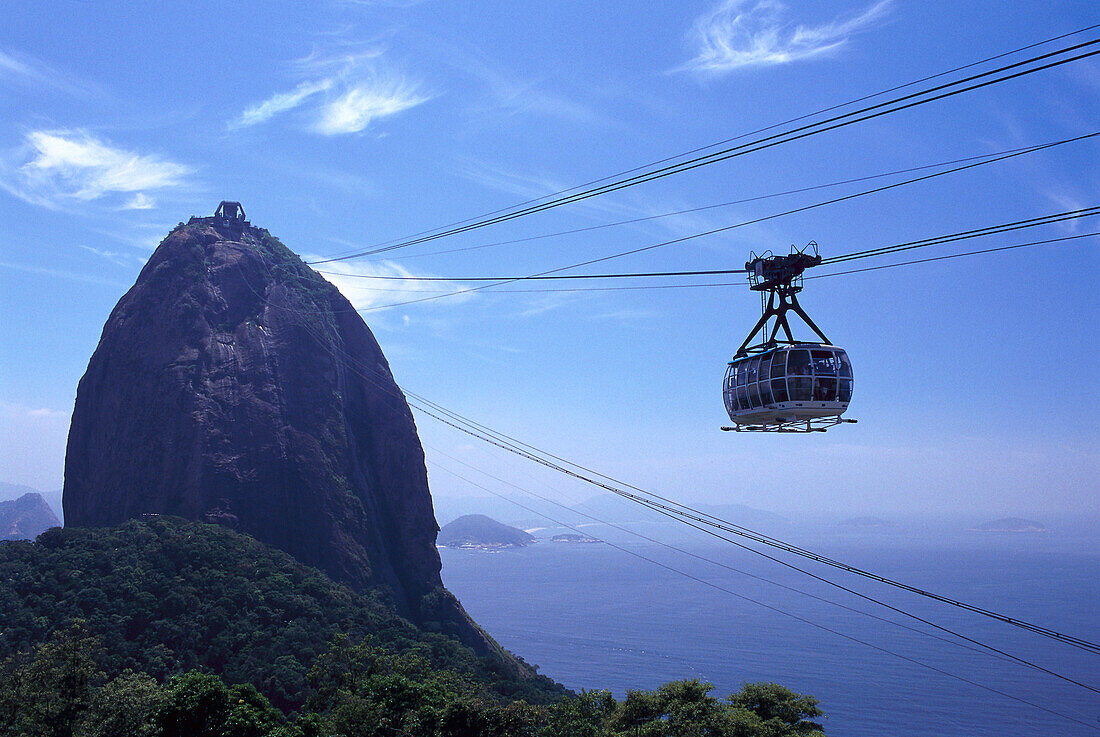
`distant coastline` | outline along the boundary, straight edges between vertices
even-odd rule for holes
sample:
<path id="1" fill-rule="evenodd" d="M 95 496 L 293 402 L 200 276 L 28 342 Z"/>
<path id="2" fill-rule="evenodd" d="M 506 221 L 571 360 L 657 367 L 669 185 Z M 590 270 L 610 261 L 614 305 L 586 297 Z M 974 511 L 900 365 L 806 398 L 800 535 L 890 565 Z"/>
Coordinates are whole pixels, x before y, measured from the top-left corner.
<path id="1" fill-rule="evenodd" d="M 1038 533 L 1050 531 L 1044 524 L 1036 521 L 1012 517 L 1014 518 L 1003 518 L 984 523 L 970 529 L 969 531 L 982 532 Z"/>

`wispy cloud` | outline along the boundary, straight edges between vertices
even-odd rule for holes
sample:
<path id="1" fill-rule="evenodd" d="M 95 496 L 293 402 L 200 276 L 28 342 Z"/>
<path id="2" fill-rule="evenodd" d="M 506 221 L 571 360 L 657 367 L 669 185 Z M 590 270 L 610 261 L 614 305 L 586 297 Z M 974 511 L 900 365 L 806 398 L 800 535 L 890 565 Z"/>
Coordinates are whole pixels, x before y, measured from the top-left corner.
<path id="1" fill-rule="evenodd" d="M 50 418 L 63 419 L 68 418 L 68 414 L 62 411 L 45 408 L 39 408 L 37 409 L 32 409 L 27 412 L 27 416 L 34 417 Z"/>
<path id="2" fill-rule="evenodd" d="M 142 210 L 153 209 L 156 203 L 154 199 L 147 196 L 143 192 L 138 192 L 122 206 L 122 209 L 133 210 Z"/>
<path id="3" fill-rule="evenodd" d="M 20 272 L 93 284 L 105 285 L 115 288 L 127 288 L 132 284 L 124 281 L 102 278 L 83 273 L 38 266 L 34 265 L 0 261 L 0 268 L 9 269 Z"/>
<path id="4" fill-rule="evenodd" d="M 719 74 L 743 68 L 783 64 L 834 53 L 847 44 L 851 36 L 867 29 L 886 14 L 893 0 L 881 0 L 851 18 L 841 18 L 816 26 L 797 25 L 788 19 L 788 7 L 779 0 L 724 0 L 696 21 L 690 34 L 697 48 L 696 57 L 679 69 L 708 74 Z"/>
<path id="5" fill-rule="evenodd" d="M 408 8 L 418 5 L 426 1 L 424 0 L 337 0 L 343 4 L 352 6 Z"/>
<path id="6" fill-rule="evenodd" d="M 85 245 L 78 246 L 88 252 L 108 260 L 117 265 L 129 268 L 136 266 L 143 265 L 148 259 L 144 256 L 140 256 L 130 253 L 124 253 L 116 252 Z"/>
<path id="7" fill-rule="evenodd" d="M 46 76 L 28 62 L 18 59 L 11 55 L 0 50 L 0 74 L 7 78 L 13 78 L 28 79 L 38 81 L 43 81 Z"/>
<path id="8" fill-rule="evenodd" d="M 394 279 L 384 277 L 432 276 L 428 274 L 415 273 L 397 264 L 388 261 L 364 263 L 345 261 L 319 265 L 318 270 L 324 278 L 337 287 L 356 309 L 369 309 L 420 298 L 461 291 L 468 288 L 467 284 L 455 281 L 417 281 Z M 426 305 L 452 306 L 472 299 L 476 294 L 468 292 L 435 300 L 425 301 Z M 318 256 L 304 255 L 306 261 L 322 258 Z"/>
<path id="9" fill-rule="evenodd" d="M 100 94 L 97 86 L 84 81 L 74 80 L 71 76 L 52 68 L 40 60 L 30 56 L 0 49 L 0 83 L 4 82 L 33 87 L 37 89 L 54 89 L 73 96 L 86 97 L 92 94 Z"/>
<path id="10" fill-rule="evenodd" d="M 250 126 L 265 122 L 279 114 L 293 109 L 301 105 L 309 98 L 332 87 L 332 80 L 324 79 L 319 81 L 303 82 L 290 92 L 276 94 L 261 103 L 247 109 L 234 121 L 230 123 L 230 128 L 238 128 Z"/>
<path id="11" fill-rule="evenodd" d="M 152 206 L 152 201 L 143 194 L 144 190 L 160 189 L 181 186 L 192 169 L 155 154 L 141 154 L 112 146 L 84 132 L 83 131 L 35 131 L 28 134 L 22 147 L 11 157 L 14 161 L 0 167 L 0 187 L 27 201 L 44 206 L 56 206 L 65 201 L 89 201 L 120 193 L 133 195 L 123 207 L 142 209 Z"/>
<path id="12" fill-rule="evenodd" d="M 351 47 L 344 47 L 333 53 L 315 52 L 290 64 L 294 74 L 305 78 L 292 91 L 279 93 L 245 110 L 229 124 L 229 129 L 237 129 L 267 122 L 279 114 L 301 108 L 307 121 L 305 129 L 323 135 L 343 135 L 363 132 L 375 120 L 394 115 L 428 101 L 433 96 L 421 91 L 421 85 L 394 68 L 383 59 L 384 52 L 378 45 L 372 43 Z"/>
<path id="13" fill-rule="evenodd" d="M 357 133 L 365 129 L 374 119 L 389 116 L 423 103 L 429 98 L 417 93 L 415 86 L 398 77 L 378 78 L 353 86 L 337 98 L 327 103 L 321 108 L 320 117 L 315 126 L 316 131 L 325 135 Z"/>

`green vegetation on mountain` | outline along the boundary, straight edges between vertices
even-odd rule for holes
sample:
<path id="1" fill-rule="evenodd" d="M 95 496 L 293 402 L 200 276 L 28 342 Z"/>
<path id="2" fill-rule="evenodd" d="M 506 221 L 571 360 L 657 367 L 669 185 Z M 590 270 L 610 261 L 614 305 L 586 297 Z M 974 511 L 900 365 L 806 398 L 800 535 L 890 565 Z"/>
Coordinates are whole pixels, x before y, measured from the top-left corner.
<path id="1" fill-rule="evenodd" d="M 535 542 L 535 538 L 525 531 L 499 522 L 487 516 L 478 514 L 463 515 L 442 527 L 438 532 L 437 545 L 447 547 L 484 548 L 510 548 L 523 547 Z"/>
<path id="2" fill-rule="evenodd" d="M 692 680 L 666 684 L 655 691 L 633 691 L 620 702 L 605 690 L 573 694 L 525 667 L 507 673 L 501 658 L 480 658 L 452 637 L 422 631 L 398 616 L 384 598 L 359 594 L 254 539 L 217 526 L 164 517 L 126 523 L 111 529 L 50 529 L 37 540 L 0 543 L 0 737 L 542 737 L 809 737 L 820 734 L 816 701 L 773 684 L 750 684 L 723 701 L 711 696 L 711 685 Z"/>
<path id="3" fill-rule="evenodd" d="M 251 683 L 281 708 L 298 708 L 311 692 L 307 678 L 310 668 L 339 633 L 357 641 L 368 639 L 396 652 L 417 652 L 433 666 L 465 674 L 497 697 L 546 702 L 564 692 L 549 679 L 508 667 L 512 658 L 481 658 L 450 637 L 418 629 L 396 614 L 384 597 L 357 593 L 272 547 L 219 526 L 159 517 L 100 529 L 54 528 L 32 542 L 10 542 L 0 545 L 0 658 L 24 651 L 77 620 L 104 646 L 103 667 L 112 676 L 128 668 L 149 674 L 159 681 L 193 669 L 209 670 L 234 683 Z"/>

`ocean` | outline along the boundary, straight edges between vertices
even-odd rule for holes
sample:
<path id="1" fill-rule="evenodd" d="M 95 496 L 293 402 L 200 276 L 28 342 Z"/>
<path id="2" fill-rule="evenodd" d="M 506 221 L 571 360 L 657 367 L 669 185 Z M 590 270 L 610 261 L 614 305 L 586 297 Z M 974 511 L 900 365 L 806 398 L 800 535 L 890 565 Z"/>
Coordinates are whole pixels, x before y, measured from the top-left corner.
<path id="1" fill-rule="evenodd" d="M 538 544 L 499 552 L 441 549 L 444 581 L 476 621 L 507 648 L 572 690 L 606 688 L 621 698 L 628 689 L 652 689 L 669 680 L 696 678 L 712 683 L 721 698 L 750 681 L 774 681 L 820 699 L 826 733 L 834 737 L 1008 737 L 1019 735 L 1066 737 L 1100 732 L 1100 695 L 1011 661 L 907 618 L 723 542 L 658 525 L 633 525 L 638 531 L 739 572 L 595 525 L 583 530 L 618 545 L 549 542 L 561 529 L 538 530 Z M 1100 537 L 1090 525 L 1037 533 L 983 533 L 950 526 L 859 529 L 792 527 L 782 530 L 783 539 L 907 583 L 1094 642 L 1100 639 Z M 810 571 L 1088 685 L 1100 688 L 1100 658 L 1001 622 L 886 587 L 819 564 L 774 553 Z M 752 577 L 758 576 L 849 607 L 845 609 Z M 868 612 L 944 638 L 939 639 L 849 610 Z"/>

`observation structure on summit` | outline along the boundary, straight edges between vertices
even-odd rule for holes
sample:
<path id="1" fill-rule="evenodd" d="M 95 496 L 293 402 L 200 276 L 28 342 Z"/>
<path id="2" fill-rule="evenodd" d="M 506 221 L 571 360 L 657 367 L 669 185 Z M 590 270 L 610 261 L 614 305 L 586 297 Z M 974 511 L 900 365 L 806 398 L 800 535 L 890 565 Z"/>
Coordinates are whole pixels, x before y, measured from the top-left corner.
<path id="1" fill-rule="evenodd" d="M 246 219 L 244 208 L 241 203 L 234 201 L 221 201 L 212 217 L 198 217 L 192 216 L 187 225 L 209 225 L 232 236 L 240 236 L 245 228 L 251 225 Z"/>
<path id="2" fill-rule="evenodd" d="M 838 424 L 857 421 L 841 417 L 850 402 L 853 386 L 852 368 L 846 352 L 830 342 L 799 304 L 796 296 L 803 288 L 803 271 L 823 262 L 813 241 L 806 248 L 782 256 L 752 253 L 746 265 L 751 290 L 761 292 L 762 315 L 728 365 L 723 387 L 724 404 L 733 425 L 722 430 L 761 432 L 822 432 Z M 821 342 L 796 341 L 787 318 L 792 311 L 817 335 Z M 769 334 L 768 322 L 775 320 Z M 759 333 L 760 343 L 752 344 Z"/>

